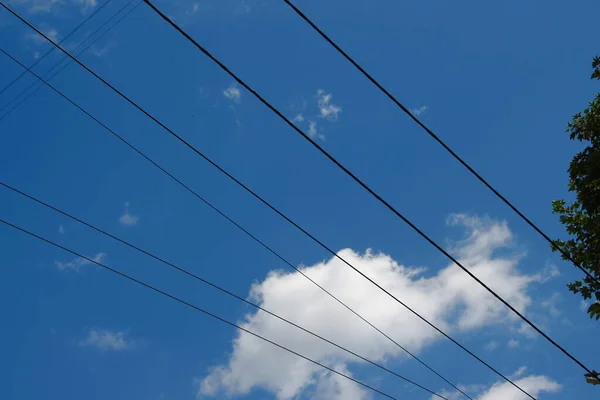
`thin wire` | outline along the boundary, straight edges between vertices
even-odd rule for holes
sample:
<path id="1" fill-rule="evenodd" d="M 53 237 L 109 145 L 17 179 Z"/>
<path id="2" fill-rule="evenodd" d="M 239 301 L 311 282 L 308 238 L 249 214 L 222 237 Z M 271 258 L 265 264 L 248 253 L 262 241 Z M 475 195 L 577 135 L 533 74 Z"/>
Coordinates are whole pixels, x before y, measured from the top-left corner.
<path id="1" fill-rule="evenodd" d="M 107 131 L 174 181 L 240 230 L 288 266 L 297 272 L 341 305 L 401 349 L 418 362 L 455 389 L 471 400 L 474 400 L 467 394 L 418 357 L 396 341 L 330 292 L 319 284 L 290 262 L 227 215 L 157 163 L 132 144 L 119 135 L 52 85 L 43 79 L 38 77 L 50 88 L 91 119 L 97 123 Z M 15 58 L 0 47 L 0 51 L 24 68 L 28 68 Z M 35 75 L 33 71 L 28 71 Z"/>
<path id="2" fill-rule="evenodd" d="M 100 262 L 90 258 L 34 233 L 0 218 L 0 222 L 6 225 L 40 240 L 99 266 L 109 271 L 162 295 L 167 297 L 195 310 L 238 329 L 299 357 L 362 386 L 372 391 L 391 399 L 398 400 L 398 399 L 388 394 L 336 370 L 277 343 L 249 330 L 216 315 L 166 292 L 131 276 L 110 267 Z"/>
<path id="3" fill-rule="evenodd" d="M 105 31 L 81 50 L 77 55 L 78 56 L 82 54 L 107 34 L 141 5 L 141 0 L 136 6 L 132 8 Z M 117 16 L 126 8 L 136 0 L 131 0 L 116 12 L 89 36 L 80 43 L 73 51 L 76 52 L 83 46 L 85 42 L 92 38 L 104 27 Z M 43 83 L 17 103 L 4 114 L 0 118 L 0 123 L 12 113 L 16 109 L 41 89 L 44 85 Z M 39 83 L 39 79 L 37 79 L 17 96 L 3 107 L 0 110 L 1 111 L 11 104 L 31 88 Z M 73 62 L 69 58 L 68 62 L 63 65 L 53 74 L 47 79 L 49 82 Z M 63 55 L 63 58 L 59 61 L 49 70 L 41 77 L 47 76 L 68 57 Z M 25 73 L 32 70 L 33 66 L 30 68 L 25 68 Z"/>
<path id="4" fill-rule="evenodd" d="M 518 386 L 508 378 L 440 329 L 427 320 L 384 288 L 363 273 L 336 253 L 329 247 L 308 232 L 244 184 L 197 149 L 155 117 L 124 94 L 123 93 L 61 47 L 57 45 L 49 38 L 22 17 L 0 1 L 0 5 L 7 9 L 23 22 L 58 48 L 86 70 L 124 99 L 168 132 L 174 137 L 228 177 L 249 193 L 317 243 L 334 256 L 339 259 L 396 301 L 469 354 L 483 364 L 531 398 L 535 400 L 535 398 Z"/>
<path id="5" fill-rule="evenodd" d="M 233 79 L 252 94 L 268 108 L 305 139 L 316 149 L 345 173 L 397 216 L 434 247 L 443 254 L 507 307 L 540 334 L 577 364 L 591 374 L 591 371 L 586 366 L 561 346 L 505 300 L 466 268 L 460 262 L 444 249 L 382 197 L 359 178 L 355 175 L 339 161 L 318 144 L 314 141 L 291 121 L 221 62 L 180 27 L 170 19 L 148 0 L 143 0 L 150 7 L 165 21 L 220 67 L 223 71 L 230 75 Z M 392 294 L 388 292 L 379 285 L 362 274 L 366 278 L 390 296 L 398 301 Z"/>
<path id="6" fill-rule="evenodd" d="M 312 27 L 320 36 L 332 46 L 348 61 L 357 69 L 373 84 L 406 114 L 424 130 L 449 153 L 472 174 L 527 223 L 531 227 L 538 233 L 554 248 L 560 252 L 578 268 L 597 284 L 600 285 L 600 280 L 591 275 L 581 264 L 575 261 L 570 254 L 561 247 L 545 233 L 533 222 L 527 217 L 510 201 L 496 189 L 472 167 L 452 149 L 439 137 L 419 119 L 381 84 L 350 56 L 326 34 L 308 17 L 289 0 L 283 0 L 293 11 Z"/>
<path id="7" fill-rule="evenodd" d="M 61 44 L 63 43 L 74 34 L 84 25 L 90 20 L 113 0 L 108 0 L 99 7 L 78 25 L 66 36 L 62 40 L 57 43 Z M 1 95 L 24 76 L 28 72 L 24 70 L 22 73 L 0 90 L 0 95 Z M 30 69 L 34 68 L 35 66 L 49 55 L 55 50 L 54 45 L 52 48 L 39 58 L 31 65 Z M 4 108 L 5 107 L 1 107 L 0 111 Z"/>
<path id="8" fill-rule="evenodd" d="M 86 226 L 98 232 L 166 265 L 167 266 L 234 298 L 247 304 L 305 332 L 354 356 L 387 372 L 435 396 L 445 400 L 449 399 L 422 385 L 393 371 L 344 347 L 309 330 L 254 303 L 232 292 L 164 259 L 158 256 L 87 222 L 55 207 L 45 202 L 0 181 L 0 185 L 16 193 Z"/>

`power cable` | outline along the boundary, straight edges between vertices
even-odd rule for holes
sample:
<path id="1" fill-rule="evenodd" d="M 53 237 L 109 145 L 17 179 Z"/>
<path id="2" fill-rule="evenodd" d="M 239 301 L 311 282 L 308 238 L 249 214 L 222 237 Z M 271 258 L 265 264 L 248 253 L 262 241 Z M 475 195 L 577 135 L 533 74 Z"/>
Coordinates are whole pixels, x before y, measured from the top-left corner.
<path id="1" fill-rule="evenodd" d="M 333 346 L 389 373 L 435 396 L 445 400 L 449 399 L 422 385 L 393 371 L 378 363 L 364 357 L 291 321 L 248 300 L 181 267 L 144 249 L 118 237 L 81 219 L 70 214 L 37 198 L 0 181 L 0 185 L 16 193 L 90 228 L 101 234 L 119 242 L 149 257 L 198 281 L 268 314 Z"/>
<path id="2" fill-rule="evenodd" d="M 552 247 L 556 249 L 565 257 L 597 284 L 600 285 L 600 281 L 596 278 L 579 263 L 574 260 L 570 254 L 561 247 L 545 233 L 510 201 L 497 190 L 470 165 L 452 149 L 394 96 L 359 64 L 338 45 L 325 33 L 303 12 L 289 0 L 283 0 L 297 15 L 307 23 L 327 42 L 333 47 L 387 97 L 425 131 L 449 153 L 496 196 L 510 208 L 532 228 L 544 238 Z"/>
<path id="3" fill-rule="evenodd" d="M 285 258 L 235 221 L 203 197 L 165 169 L 132 144 L 103 123 L 64 94 L 42 78 L 38 77 L 31 69 L 29 72 L 38 78 L 51 89 L 58 94 L 83 113 L 127 146 L 186 190 L 244 233 L 292 269 L 294 270 L 352 313 L 418 362 L 455 389 L 471 400 L 474 400 L 457 386 L 452 383 L 438 372 L 388 335 L 365 318 L 311 278 Z M 10 54 L 0 47 L 0 51 L 24 68 L 28 68 Z M 25 196 L 35 201 L 36 199 L 14 188 L 0 182 L 0 184 Z M 44 204 L 58 212 L 62 212 L 49 205 Z"/>
<path id="4" fill-rule="evenodd" d="M 98 28 L 78 45 L 73 51 L 79 56 L 107 34 L 141 5 L 141 1 L 134 7 L 133 7 L 113 24 L 104 32 L 77 53 L 77 52 L 85 43 L 87 41 L 92 38 L 103 28 L 121 13 L 126 8 L 136 0 L 131 0 L 116 12 Z M 12 113 L 16 109 L 41 89 L 44 85 L 43 83 L 31 92 L 0 117 L 0 123 Z M 0 109 L 0 112 L 16 100 L 34 86 L 39 83 L 39 79 L 35 81 L 15 97 L 8 103 Z M 63 65 L 53 74 L 46 80 L 50 81 L 68 66 L 73 62 L 69 58 L 68 62 Z M 59 61 L 49 70 L 41 77 L 46 77 L 67 58 L 67 56 L 63 56 L 63 58 Z M 33 66 L 29 68 L 25 68 L 25 73 L 31 70 Z"/>
<path id="5" fill-rule="evenodd" d="M 60 45 L 63 44 L 66 40 L 74 34 L 84 25 L 89 21 L 113 0 L 108 0 L 104 3 L 79 24 L 69 33 L 61 40 L 57 43 Z M 0 90 L 0 95 L 1 95 L 24 76 L 28 72 L 25 70 Z M 29 68 L 31 69 L 35 67 L 39 63 L 43 60 L 55 50 L 54 45 L 49 50 L 34 62 Z M 3 107 L 0 111 L 2 111 Z"/>
<path id="6" fill-rule="evenodd" d="M 300 129 L 280 111 L 272 105 L 208 51 L 179 26 L 175 23 L 148 0 L 143 0 L 159 16 L 214 62 L 225 72 L 254 96 L 315 148 L 376 199 L 439 251 L 460 268 L 536 331 L 573 361 L 590 374 L 592 371 L 544 332 L 526 317 L 467 269 L 454 257 L 414 224 L 405 216 L 347 168 L 339 161 L 322 147 L 314 141 L 304 132 Z M 399 302 L 397 298 L 363 274 L 363 276 L 377 286 L 387 294 Z"/>
<path id="7" fill-rule="evenodd" d="M 251 335 L 314 364 L 340 376 L 352 381 L 374 392 L 391 399 L 395 400 L 399 399 L 347 375 L 299 353 L 238 325 L 190 303 L 174 295 L 172 295 L 164 291 L 100 262 L 85 256 L 79 253 L 34 233 L 2 219 L 0 219 L 0 223 L 2 223 L 26 234 L 83 259 L 119 276 L 124 278 L 184 305 Z"/>
<path id="8" fill-rule="evenodd" d="M 339 259 L 396 301 L 414 314 L 441 334 L 450 340 L 477 360 L 528 396 L 535 400 L 535 398 L 522 389 L 508 378 L 440 329 L 434 325 L 411 308 L 378 284 L 336 253 L 329 247 L 308 232 L 244 184 L 190 144 L 159 120 L 96 73 L 61 47 L 56 45 L 54 42 L 22 17 L 0 1 L 0 5 L 5 8 L 35 31 L 46 38 L 49 42 L 53 44 L 77 63 L 133 106 L 168 132 L 174 137 L 228 177 L 266 206 L 275 212 L 310 238 L 334 256 Z"/>

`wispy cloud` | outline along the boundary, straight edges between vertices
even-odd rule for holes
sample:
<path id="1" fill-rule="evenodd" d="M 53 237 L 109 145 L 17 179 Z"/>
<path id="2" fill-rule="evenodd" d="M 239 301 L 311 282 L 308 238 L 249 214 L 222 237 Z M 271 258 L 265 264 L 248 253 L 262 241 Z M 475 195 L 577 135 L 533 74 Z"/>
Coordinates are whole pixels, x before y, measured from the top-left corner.
<path id="1" fill-rule="evenodd" d="M 234 82 L 233 84 L 223 91 L 223 95 L 227 98 L 235 102 L 236 103 L 240 103 L 241 99 L 241 91 Z"/>
<path id="2" fill-rule="evenodd" d="M 325 136 L 321 133 L 319 131 L 317 124 L 314 120 L 309 120 L 309 128 L 307 132 L 308 135 L 312 138 L 318 138 L 322 140 L 325 140 Z"/>
<path id="3" fill-rule="evenodd" d="M 64 234 L 65 233 L 65 229 L 63 225 L 61 224 L 60 226 L 59 224 L 58 231 L 60 234 Z"/>
<path id="4" fill-rule="evenodd" d="M 581 300 L 580 302 L 580 306 L 579 307 L 582 312 L 587 312 L 591 303 L 585 300 Z"/>
<path id="5" fill-rule="evenodd" d="M 296 123 L 301 122 L 303 122 L 305 119 L 303 114 L 301 113 L 299 113 L 291 120 Z"/>
<path id="6" fill-rule="evenodd" d="M 519 347 L 520 343 L 518 340 L 514 339 L 510 339 L 507 344 L 507 347 L 510 348 L 515 348 Z"/>
<path id="7" fill-rule="evenodd" d="M 54 262 L 57 267 L 59 271 L 66 271 L 70 270 L 78 272 L 83 267 L 88 265 L 93 264 L 93 262 L 81 257 L 78 257 L 70 261 L 63 262 L 54 260 Z M 101 262 L 106 257 L 106 253 L 98 253 L 93 257 L 89 258 L 95 262 Z"/>
<path id="8" fill-rule="evenodd" d="M 59 42 L 59 34 L 57 30 L 51 27 L 47 27 L 40 29 L 45 35 L 55 43 Z M 32 41 L 36 44 L 39 45 L 47 43 L 47 40 L 42 36 L 34 32 L 30 32 L 25 35 L 25 38 Z"/>
<path id="9" fill-rule="evenodd" d="M 412 108 L 409 110 L 411 114 L 417 117 L 424 113 L 426 110 L 427 112 L 427 106 L 422 106 L 418 108 Z"/>
<path id="10" fill-rule="evenodd" d="M 101 329 L 101 330 L 93 329 L 88 332 L 86 337 L 79 341 L 79 347 L 93 347 L 105 351 L 119 351 L 131 349 L 135 347 L 135 341 L 127 338 L 125 332 L 119 331 L 113 331 Z"/>
<path id="11" fill-rule="evenodd" d="M 131 203 L 127 202 L 124 205 L 125 209 L 123 214 L 119 217 L 119 221 L 121 225 L 127 227 L 131 227 L 135 226 L 139 222 L 140 218 L 138 215 L 134 215 L 130 213 L 130 204 Z"/>
<path id="12" fill-rule="evenodd" d="M 54 10 L 56 6 L 61 4 L 64 2 L 61 0 L 34 0 L 28 3 L 30 3 L 29 11 L 32 13 L 48 13 Z"/>
<path id="13" fill-rule="evenodd" d="M 92 45 L 89 49 L 90 53 L 95 56 L 99 58 L 101 58 L 105 56 L 109 53 L 111 49 L 115 48 L 118 44 L 115 42 L 108 42 L 110 43 L 106 43 L 104 46 Z"/>
<path id="14" fill-rule="evenodd" d="M 80 5 L 81 9 L 82 12 L 85 13 L 90 10 L 96 7 L 97 5 L 97 0 L 76 0 L 76 2 Z"/>
<path id="15" fill-rule="evenodd" d="M 333 97 L 331 93 L 326 93 L 324 90 L 320 89 L 317 92 L 317 102 L 319 109 L 319 116 L 327 119 L 331 121 L 337 120 L 338 116 L 342 111 L 341 107 L 332 103 L 332 99 Z"/>
<path id="16" fill-rule="evenodd" d="M 488 351 L 492 351 L 498 348 L 500 344 L 497 341 L 493 340 L 492 340 L 485 345 L 485 349 Z"/>

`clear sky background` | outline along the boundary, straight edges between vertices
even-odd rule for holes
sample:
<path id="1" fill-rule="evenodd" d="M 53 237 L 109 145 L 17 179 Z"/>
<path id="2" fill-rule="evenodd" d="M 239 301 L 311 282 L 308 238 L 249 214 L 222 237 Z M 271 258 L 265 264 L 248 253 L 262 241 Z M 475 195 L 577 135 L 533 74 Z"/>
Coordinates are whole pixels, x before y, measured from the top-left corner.
<path id="1" fill-rule="evenodd" d="M 584 383 L 583 370 L 521 323 L 449 261 L 365 192 L 143 4 L 79 57 L 83 62 L 352 263 L 540 399 L 597 398 L 600 389 Z M 572 115 L 583 109 L 599 87 L 589 79 L 592 56 L 597 54 L 598 1 L 432 1 L 298 0 L 296 4 L 450 145 L 552 237 L 563 237 L 563 228 L 551 213 L 551 200 L 567 197 L 567 164 L 579 147 L 564 131 Z M 551 252 L 548 244 L 469 174 L 279 0 L 174 0 L 155 3 L 325 148 L 592 369 L 599 369 L 598 323 L 588 320 L 582 300 L 568 292 L 565 285 L 583 274 Z M 248 399 L 365 399 L 378 397 L 222 324 L 7 227 L 0 227 L 0 377 L 0 399 L 182 399 L 230 397 Z M 0 180 L 65 210 L 348 347 L 432 389 L 458 400 L 451 387 L 388 342 L 48 88 L 42 88 L 7 116 L 0 112 Z M 520 399 L 524 396 L 389 299 L 257 201 L 78 66 L 72 63 L 51 81 L 58 88 L 294 264 L 323 285 L 472 396 L 481 400 Z M 378 369 L 340 353 L 142 255 L 7 190 L 0 189 L 1 217 L 168 291 L 402 399 L 428 399 L 432 396 Z M 58 41 L 104 3 L 99 0 L 13 0 L 7 4 Z M 29 66 L 53 47 L 4 10 L 0 11 L 0 46 Z M 113 0 L 64 44 L 70 51 L 128 2 Z M 0 89 L 23 71 L 6 57 L 0 56 Z M 35 80 L 28 75 L 0 95 L 1 108 Z M 56 50 L 34 67 L 42 75 L 64 57 Z"/>

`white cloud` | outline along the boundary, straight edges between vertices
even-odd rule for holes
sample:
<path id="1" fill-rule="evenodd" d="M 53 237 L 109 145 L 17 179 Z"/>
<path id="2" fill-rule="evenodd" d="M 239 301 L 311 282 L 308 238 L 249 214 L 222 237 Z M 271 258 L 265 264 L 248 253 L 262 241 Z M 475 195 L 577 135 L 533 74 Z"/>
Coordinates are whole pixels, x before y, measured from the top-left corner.
<path id="1" fill-rule="evenodd" d="M 59 271 L 64 271 L 69 270 L 78 271 L 84 266 L 88 265 L 93 264 L 93 262 L 81 257 L 78 257 L 70 261 L 64 262 L 54 260 L 54 262 L 57 267 Z M 97 253 L 94 257 L 90 257 L 91 260 L 98 263 L 102 262 L 106 255 L 105 253 Z"/>
<path id="2" fill-rule="evenodd" d="M 492 325 L 508 328 L 518 323 L 507 308 L 454 265 L 449 265 L 431 277 L 422 277 L 423 268 L 413 268 L 400 265 L 388 255 L 375 253 L 369 250 L 363 255 L 349 249 L 343 249 L 338 254 L 375 281 L 382 283 L 386 288 L 434 324 L 446 332 L 469 331 Z M 262 306 L 291 320 L 372 360 L 381 361 L 406 355 L 297 273 L 272 271 L 265 280 L 252 286 L 249 297 Z M 278 399 L 291 399 L 317 387 L 330 394 L 325 388 L 337 387 L 320 368 L 246 334 L 239 332 L 233 342 L 232 353 L 227 363 L 216 367 L 200 382 L 199 395 L 244 395 L 257 386 L 275 394 Z M 416 352 L 441 339 L 440 335 L 368 282 L 335 257 L 308 267 L 302 267 L 302 271 L 411 351 Z M 523 275 L 516 268 L 521 257 L 505 250 L 512 248 L 512 235 L 505 222 L 456 215 L 449 221 L 467 228 L 469 236 L 454 247 L 460 261 L 523 314 L 532 301 L 527 291 L 529 285 L 537 281 L 536 277 Z M 242 326 L 320 362 L 346 369 L 359 360 L 263 313 L 245 315 Z M 341 394 L 336 397 L 334 392 L 330 399 L 349 398 Z M 254 368 L 258 359 L 263 368 Z M 354 388 L 355 399 L 362 395 Z M 353 335 L 347 335 L 350 325 Z"/>
<path id="3" fill-rule="evenodd" d="M 60 234 L 64 234 L 65 233 L 65 229 L 63 225 L 61 224 L 60 226 L 59 224 L 58 231 Z"/>
<path id="4" fill-rule="evenodd" d="M 333 399 L 356 400 L 366 400 L 371 398 L 370 393 L 357 384 L 337 374 L 327 371 L 322 373 L 318 376 L 315 391 L 311 399 L 314 400 L 329 400 Z M 335 370 L 348 376 L 353 376 L 344 365 L 339 365 L 334 368 Z"/>
<path id="5" fill-rule="evenodd" d="M 131 203 L 127 202 L 125 204 L 125 209 L 124 214 L 123 214 L 119 217 L 119 221 L 122 226 L 129 227 L 136 226 L 140 219 L 140 217 L 136 215 L 132 215 L 129 210 L 130 204 Z"/>
<path id="6" fill-rule="evenodd" d="M 500 344 L 497 341 L 493 340 L 492 340 L 485 345 L 485 349 L 488 351 L 492 351 L 498 348 Z"/>
<path id="7" fill-rule="evenodd" d="M 241 99 L 241 92 L 239 88 L 233 82 L 233 84 L 223 91 L 223 95 L 227 98 L 235 102 L 236 103 L 240 103 Z"/>
<path id="8" fill-rule="evenodd" d="M 46 43 L 50 44 L 44 37 L 34 32 L 30 32 L 25 35 L 25 38 L 34 42 L 35 44 L 40 45 Z M 39 30 L 56 44 L 59 40 L 59 35 L 57 30 L 53 28 L 47 28 L 43 29 Z"/>
<path id="9" fill-rule="evenodd" d="M 302 113 L 298 113 L 292 120 L 292 121 L 297 123 L 298 122 L 303 122 L 305 119 L 303 114 Z"/>
<path id="10" fill-rule="evenodd" d="M 545 376 L 538 376 L 532 375 L 514 381 L 514 383 L 536 398 L 543 392 L 551 393 L 559 391 L 561 387 L 558 383 Z M 489 390 L 478 396 L 477 400 L 525 400 L 530 398 L 513 386 L 508 382 L 498 382 L 492 386 Z"/>
<path id="11" fill-rule="evenodd" d="M 426 112 L 428 108 L 426 105 L 424 105 L 418 108 L 412 108 L 409 110 L 413 115 L 418 117 L 419 116 Z"/>
<path id="12" fill-rule="evenodd" d="M 507 344 L 507 347 L 510 348 L 514 348 L 519 347 L 520 343 L 519 340 L 514 339 L 510 339 Z"/>
<path id="13" fill-rule="evenodd" d="M 319 109 L 319 116 L 328 120 L 333 121 L 337 120 L 338 114 L 342 112 L 342 108 L 340 106 L 332 104 L 332 93 L 326 93 L 324 90 L 320 89 L 317 92 L 317 102 Z"/>
<path id="14" fill-rule="evenodd" d="M 511 375 L 511 379 L 519 378 L 519 377 L 523 376 L 526 371 L 527 371 L 527 367 L 526 366 L 522 366 L 518 368 L 516 372 Z"/>
<path id="15" fill-rule="evenodd" d="M 95 8 L 97 5 L 97 0 L 76 0 L 76 1 L 80 6 L 81 7 L 81 11 L 85 13 L 86 12 L 91 9 Z"/>
<path id="16" fill-rule="evenodd" d="M 135 341 L 127 339 L 125 333 L 119 331 L 115 332 L 108 330 L 99 330 L 93 329 L 89 331 L 87 336 L 78 343 L 82 347 L 94 347 L 103 350 L 117 351 L 131 349 L 135 347 Z"/>
<path id="17" fill-rule="evenodd" d="M 319 132 L 318 127 L 316 122 L 312 120 L 309 120 L 309 128 L 307 132 L 308 135 L 312 138 L 318 138 L 322 140 L 325 140 L 325 136 L 321 133 Z"/>
<path id="18" fill-rule="evenodd" d="M 30 5 L 28 10 L 32 13 L 47 13 L 52 12 L 55 6 L 63 3 L 63 0 L 35 0 L 28 2 Z"/>
<path id="19" fill-rule="evenodd" d="M 89 49 L 90 53 L 99 58 L 102 58 L 107 55 L 110 51 L 118 45 L 114 42 L 110 42 L 102 46 L 92 45 Z"/>
<path id="20" fill-rule="evenodd" d="M 551 297 L 541 302 L 541 305 L 547 312 L 550 316 L 551 317 L 555 318 L 561 315 L 561 311 L 557 308 L 557 305 L 562 297 L 560 293 L 556 292 L 554 292 L 551 296 Z"/>
<path id="21" fill-rule="evenodd" d="M 529 397 L 508 382 L 504 381 L 499 381 L 488 387 L 481 385 L 472 385 L 468 386 L 469 390 L 465 390 L 461 387 L 465 392 L 470 393 L 473 398 L 477 400 L 529 400 Z M 539 397 L 540 393 L 553 393 L 561 390 L 561 385 L 545 376 L 533 375 L 521 378 L 526 371 L 527 367 L 520 367 L 512 376 L 514 383 L 535 398 Z M 441 394 L 451 400 L 459 400 L 465 398 L 458 392 L 442 392 Z M 438 399 L 438 397 L 432 396 L 431 400 Z M 516 377 L 521 379 L 514 380 Z"/>

